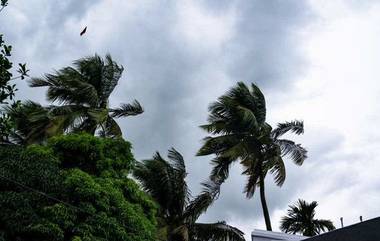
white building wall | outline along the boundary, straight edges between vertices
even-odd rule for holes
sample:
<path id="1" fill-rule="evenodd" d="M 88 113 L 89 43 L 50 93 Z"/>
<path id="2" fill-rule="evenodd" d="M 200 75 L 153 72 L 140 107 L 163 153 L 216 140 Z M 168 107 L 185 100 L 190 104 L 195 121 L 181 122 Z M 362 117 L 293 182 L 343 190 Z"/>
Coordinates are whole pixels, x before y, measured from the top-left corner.
<path id="1" fill-rule="evenodd" d="M 252 241 L 295 241 L 299 241 L 307 238 L 308 237 L 297 235 L 292 235 L 278 232 L 274 232 L 262 230 L 254 230 L 252 233 Z"/>

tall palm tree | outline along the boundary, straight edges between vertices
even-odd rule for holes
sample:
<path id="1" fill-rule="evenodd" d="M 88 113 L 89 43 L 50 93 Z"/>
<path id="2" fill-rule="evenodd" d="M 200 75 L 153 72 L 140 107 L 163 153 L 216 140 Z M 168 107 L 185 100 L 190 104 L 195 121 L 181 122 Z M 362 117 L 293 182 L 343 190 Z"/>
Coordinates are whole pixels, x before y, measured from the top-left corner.
<path id="1" fill-rule="evenodd" d="M 30 82 L 30 87 L 48 87 L 47 92 L 47 99 L 53 103 L 58 103 L 58 106 L 53 105 L 49 106 L 49 114 L 72 120 L 70 125 L 68 131 L 85 131 L 94 135 L 98 129 L 100 135 L 107 136 L 121 136 L 122 132 L 115 120 L 115 118 L 137 115 L 142 113 L 143 109 L 139 102 L 135 100 L 130 104 L 123 104 L 118 108 L 109 108 L 109 97 L 118 83 L 123 71 L 123 67 L 118 65 L 108 54 L 103 60 L 100 56 L 97 55 L 80 59 L 74 62 L 74 67 L 66 67 L 52 74 L 47 74 L 42 78 L 32 78 Z"/>
<path id="2" fill-rule="evenodd" d="M 280 186 L 284 183 L 286 176 L 286 172 L 283 157 L 288 156 L 298 165 L 302 164 L 306 157 L 306 150 L 299 144 L 294 143 L 293 141 L 281 138 L 285 133 L 292 132 L 296 134 L 303 134 L 303 122 L 299 121 L 295 121 L 278 124 L 277 128 L 273 129 L 266 121 L 266 105 L 264 96 L 258 87 L 253 83 L 250 88 L 240 81 L 236 86 L 231 89 L 228 93 L 218 98 L 218 100 L 210 105 L 209 110 L 208 124 L 200 127 L 212 134 L 204 139 L 204 144 L 196 155 L 200 156 L 214 154 L 217 156 L 212 160 L 213 168 L 211 175 L 211 179 L 222 183 L 228 176 L 231 163 L 239 160 L 244 169 L 243 174 L 248 176 L 248 180 L 245 187 L 245 191 L 247 198 L 251 198 L 255 194 L 256 185 L 260 190 L 260 198 L 267 230 L 272 230 L 269 213 L 266 201 L 264 180 L 268 172 L 274 175 L 275 183 Z"/>
<path id="3" fill-rule="evenodd" d="M 219 184 L 211 181 L 203 184 L 203 191 L 198 196 L 191 200 L 191 195 L 186 183 L 185 178 L 187 174 L 183 156 L 173 148 L 168 153 L 169 161 L 165 161 L 157 151 L 152 160 L 146 160 L 138 163 L 134 171 L 134 175 L 139 181 L 146 192 L 150 194 L 159 205 L 159 223 L 161 239 L 171 241 L 207 241 L 211 240 L 220 241 L 244 241 L 243 233 L 238 229 L 228 225 L 224 222 L 208 223 L 197 223 L 196 221 L 202 213 L 204 213 L 217 197 L 219 192 Z"/>
<path id="4" fill-rule="evenodd" d="M 298 233 L 307 236 L 314 236 L 319 234 L 322 232 L 334 230 L 335 228 L 333 224 L 330 220 L 320 219 L 315 219 L 315 213 L 316 215 L 315 209 L 319 204 L 315 201 L 308 203 L 306 201 L 299 199 L 295 205 L 290 205 L 286 216 L 282 217 L 280 229 L 284 232 L 294 234 Z"/>

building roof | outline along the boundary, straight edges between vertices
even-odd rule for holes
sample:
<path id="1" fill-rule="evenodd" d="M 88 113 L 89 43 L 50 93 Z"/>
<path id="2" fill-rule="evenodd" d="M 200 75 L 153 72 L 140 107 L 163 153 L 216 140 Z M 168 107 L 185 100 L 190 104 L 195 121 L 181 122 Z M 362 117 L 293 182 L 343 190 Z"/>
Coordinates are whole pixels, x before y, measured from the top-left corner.
<path id="1" fill-rule="evenodd" d="M 274 240 L 293 241 L 298 241 L 303 240 L 308 237 L 297 235 L 287 234 L 285 233 L 277 232 L 262 230 L 255 229 L 251 234 L 252 238 L 253 241 L 258 240 Z"/>
<path id="2" fill-rule="evenodd" d="M 332 231 L 313 237 L 303 240 L 306 241 L 343 241 L 341 240 L 348 241 L 373 241 L 380 240 L 380 217 L 372 219 L 352 225 Z"/>

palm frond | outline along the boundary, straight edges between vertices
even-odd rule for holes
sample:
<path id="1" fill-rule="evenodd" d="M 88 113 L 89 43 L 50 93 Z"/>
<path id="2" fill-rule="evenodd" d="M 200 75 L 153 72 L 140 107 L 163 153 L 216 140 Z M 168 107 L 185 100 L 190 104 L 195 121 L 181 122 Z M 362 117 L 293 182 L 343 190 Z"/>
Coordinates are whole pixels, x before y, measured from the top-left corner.
<path id="1" fill-rule="evenodd" d="M 184 217 L 185 217 L 188 223 L 193 223 L 198 219 L 201 214 L 205 212 L 218 197 L 220 193 L 220 190 L 221 182 L 215 182 L 210 180 L 206 182 L 202 183 L 203 189 L 201 193 L 193 200 L 192 200 L 186 208 L 184 213 Z"/>
<path id="2" fill-rule="evenodd" d="M 187 175 L 185 163 L 183 157 L 178 151 L 173 148 L 171 148 L 168 152 L 168 159 L 169 157 L 171 167 L 173 167 L 173 171 L 174 179 L 176 180 L 173 184 L 174 196 L 175 194 L 177 202 L 176 200 L 177 210 L 181 210 L 181 214 L 189 202 L 191 194 L 189 190 L 186 182 L 185 179 Z"/>
<path id="3" fill-rule="evenodd" d="M 184 161 L 183 157 L 176 149 L 172 147 L 168 152 L 168 158 L 170 159 L 173 166 L 182 173 L 183 173 L 184 177 L 186 176 L 186 170 Z"/>
<path id="4" fill-rule="evenodd" d="M 322 232 L 335 230 L 335 226 L 333 224 L 331 220 L 319 219 L 317 219 L 312 222 L 316 225 L 318 234 L 320 234 Z"/>
<path id="5" fill-rule="evenodd" d="M 117 123 L 112 117 L 108 116 L 106 121 L 105 124 L 105 134 L 104 132 L 105 137 L 112 137 L 112 138 L 116 137 L 120 137 L 122 136 L 122 132 L 120 127 Z"/>
<path id="6" fill-rule="evenodd" d="M 276 128 L 272 131 L 272 135 L 274 139 L 276 139 L 281 136 L 290 131 L 291 132 L 296 134 L 299 135 L 304 133 L 304 126 L 303 121 L 300 121 L 297 120 L 288 122 L 280 123 L 279 123 Z"/>
<path id="7" fill-rule="evenodd" d="M 259 159 L 256 159 L 248 157 L 244 160 L 242 160 L 242 163 L 245 168 L 245 169 L 242 174 L 248 176 L 248 179 L 244 189 L 244 193 L 245 193 L 247 198 L 252 198 L 256 190 L 256 186 L 258 186 L 260 181 L 262 181 L 261 176 L 265 175 L 265 170 L 263 170 L 263 160 Z"/>
<path id="8" fill-rule="evenodd" d="M 211 123 L 199 126 L 202 129 L 210 133 L 215 134 L 219 134 L 223 133 L 224 134 L 228 134 L 225 131 L 227 126 L 226 122 L 221 120 L 215 120 Z"/>
<path id="9" fill-rule="evenodd" d="M 134 176 L 141 182 L 144 189 L 147 192 L 158 202 L 168 217 L 177 218 L 181 216 L 188 202 L 190 194 L 185 180 L 186 174 L 185 165 L 181 155 L 174 149 L 171 149 L 169 153 L 170 162 L 164 160 L 158 152 L 154 155 L 153 159 L 144 161 L 138 164 L 134 172 Z"/>
<path id="10" fill-rule="evenodd" d="M 47 78 L 46 79 L 44 78 L 31 78 L 28 82 L 30 87 L 43 87 L 54 86 L 58 84 L 54 82 Z"/>
<path id="11" fill-rule="evenodd" d="M 77 103 L 75 104 L 84 103 L 89 104 L 93 106 L 97 103 L 98 99 L 98 94 L 94 86 L 84 80 L 88 77 L 83 75 L 77 70 L 71 67 L 65 67 L 60 70 L 55 72 L 55 74 L 47 74 L 42 78 L 32 78 L 29 82 L 30 87 L 48 87 L 47 94 L 48 99 L 53 102 L 56 101 L 59 103 L 70 104 Z"/>
<path id="12" fill-rule="evenodd" d="M 153 156 L 153 159 L 147 160 L 142 161 L 137 163 L 135 168 L 133 172 L 133 176 L 139 181 L 145 191 L 151 195 L 160 206 L 162 210 L 161 211 L 166 215 L 168 215 L 172 201 L 173 192 L 174 194 L 171 177 L 172 177 L 169 163 L 163 159 L 158 152 Z"/>
<path id="13" fill-rule="evenodd" d="M 211 163 L 213 166 L 213 168 L 210 175 L 210 179 L 216 182 L 224 182 L 228 177 L 231 164 L 235 161 L 234 159 L 230 159 L 221 157 L 215 157 L 211 162 Z"/>
<path id="14" fill-rule="evenodd" d="M 108 100 L 111 94 L 118 83 L 119 79 L 120 79 L 124 69 L 121 65 L 119 66 L 116 62 L 112 60 L 112 57 L 108 54 L 107 54 L 105 59 L 105 63 L 103 67 L 102 74 L 102 79 L 100 83 L 100 87 L 99 94 L 101 105 L 108 103 Z"/>
<path id="15" fill-rule="evenodd" d="M 284 162 L 281 157 L 282 156 L 275 156 L 269 161 L 268 165 L 268 169 L 273 176 L 274 176 L 274 180 L 277 185 L 281 187 L 284 183 L 286 178 L 286 170 Z"/>
<path id="16" fill-rule="evenodd" d="M 232 134 L 228 134 L 230 135 L 224 135 L 212 137 L 211 136 L 204 138 L 204 144 L 201 148 L 197 153 L 197 156 L 202 156 L 206 155 L 215 154 L 217 155 L 229 149 L 237 144 L 241 141 L 241 137 L 238 135 Z"/>
<path id="17" fill-rule="evenodd" d="M 243 106 L 238 106 L 237 108 L 239 111 L 242 117 L 241 119 L 243 123 L 243 125 L 247 125 L 249 129 L 253 130 L 257 130 L 257 129 L 259 125 L 255 115 L 253 111 L 248 108 L 247 108 Z"/>
<path id="18" fill-rule="evenodd" d="M 264 95 L 258 87 L 258 86 L 252 83 L 251 86 L 252 88 L 251 93 L 254 99 L 255 105 L 255 115 L 258 123 L 261 124 L 265 123 L 266 117 L 266 103 Z"/>
<path id="19" fill-rule="evenodd" d="M 44 107 L 37 103 L 31 101 L 27 101 L 18 106 L 14 107 L 8 106 L 4 108 L 5 111 L 10 117 L 13 121 L 15 126 L 14 134 L 17 140 L 22 139 L 24 143 L 29 144 L 38 143 L 42 143 L 49 137 L 53 135 L 60 134 L 64 131 L 61 118 L 57 118 L 51 115 L 49 109 Z"/>
<path id="20" fill-rule="evenodd" d="M 110 109 L 111 115 L 114 118 L 124 117 L 128 116 L 132 116 L 140 114 L 144 112 L 143 108 L 137 100 L 135 100 L 130 104 L 122 104 L 121 107 L 114 109 Z"/>
<path id="21" fill-rule="evenodd" d="M 82 104 L 91 106 L 96 107 L 98 102 L 98 97 L 96 89 L 93 86 L 86 83 L 74 81 L 65 82 L 65 86 L 51 86 L 47 91 L 47 99 L 53 102 L 57 102 L 63 104 Z"/>
<path id="22" fill-rule="evenodd" d="M 300 145 L 301 144 L 296 144 L 292 141 L 284 139 L 277 139 L 275 142 L 278 144 L 281 149 L 282 156 L 289 156 L 295 164 L 300 165 L 302 165 L 304 161 L 307 157 L 307 150 Z"/>

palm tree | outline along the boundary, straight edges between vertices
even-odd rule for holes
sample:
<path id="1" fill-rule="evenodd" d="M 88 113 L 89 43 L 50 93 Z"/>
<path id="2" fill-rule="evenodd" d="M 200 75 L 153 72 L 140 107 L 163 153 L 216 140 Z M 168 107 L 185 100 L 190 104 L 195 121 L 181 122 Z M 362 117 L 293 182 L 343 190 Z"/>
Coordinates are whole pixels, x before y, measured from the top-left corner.
<path id="1" fill-rule="evenodd" d="M 315 201 L 308 203 L 306 201 L 299 199 L 295 205 L 290 205 L 286 216 L 282 217 L 280 229 L 284 232 L 294 234 L 298 233 L 307 236 L 314 236 L 326 231 L 326 230 L 330 231 L 335 229 L 334 225 L 330 220 L 320 219 L 315 219 L 315 213 L 316 215 L 315 209 L 319 204 Z"/>
<path id="2" fill-rule="evenodd" d="M 185 178 L 187 174 L 185 164 L 182 155 L 173 148 L 168 153 L 169 161 L 164 160 L 158 152 L 154 155 L 153 159 L 143 161 L 138 163 L 134 171 L 134 175 L 139 181 L 146 192 L 150 194 L 159 205 L 159 232 L 163 240 L 174 241 L 207 241 L 211 240 L 220 241 L 241 241 L 245 240 L 241 231 L 223 222 L 209 223 L 197 223 L 196 220 L 202 215 L 218 196 L 220 184 L 210 181 L 203 184 L 203 191 L 198 196 L 191 200 L 191 195 L 186 183 Z"/>
<path id="3" fill-rule="evenodd" d="M 228 93 L 218 98 L 218 100 L 210 105 L 209 110 L 208 124 L 200 127 L 212 135 L 204 139 L 205 143 L 197 153 L 199 156 L 214 154 L 217 156 L 212 160 L 213 168 L 211 175 L 211 179 L 215 181 L 222 182 L 228 177 L 230 165 L 239 159 L 244 169 L 243 174 L 248 176 L 248 180 L 245 187 L 245 191 L 247 198 L 251 198 L 255 194 L 256 185 L 260 190 L 260 198 L 267 230 L 272 230 L 269 213 L 266 201 L 264 180 L 268 172 L 274 175 L 275 183 L 280 186 L 284 183 L 286 176 L 285 164 L 282 158 L 286 156 L 290 157 L 297 165 L 301 165 L 306 157 L 306 150 L 299 144 L 294 143 L 293 141 L 281 138 L 285 133 L 292 132 L 299 135 L 303 133 L 303 122 L 299 121 L 295 121 L 278 124 L 277 128 L 273 129 L 266 121 L 266 105 L 264 96 L 260 90 L 256 85 L 252 84 L 250 89 L 244 83 L 239 82 L 236 87 L 232 88 Z"/>
<path id="4" fill-rule="evenodd" d="M 48 107 L 49 115 L 58 116 L 71 121 L 70 125 L 66 127 L 65 131 L 83 131 L 93 134 L 99 129 L 99 134 L 103 136 L 118 137 L 122 135 L 122 131 L 116 122 L 115 118 L 137 115 L 142 113 L 143 109 L 139 102 L 135 100 L 130 104 L 123 104 L 118 108 L 109 108 L 109 98 L 112 92 L 118 83 L 123 71 L 123 67 L 118 65 L 108 54 L 104 60 L 97 55 L 94 56 L 80 59 L 74 62 L 74 67 L 66 67 L 53 74 L 47 74 L 42 78 L 32 78 L 30 82 L 30 87 L 48 87 L 47 92 L 47 99 L 53 103 L 55 102 L 61 105 L 56 106 L 52 105 Z"/>

